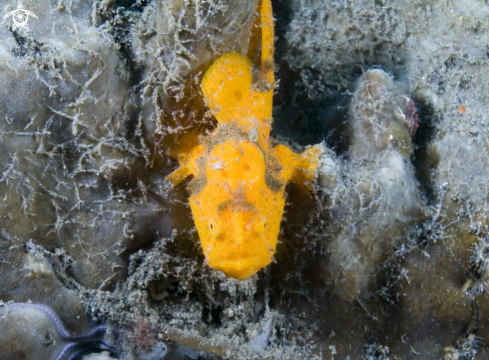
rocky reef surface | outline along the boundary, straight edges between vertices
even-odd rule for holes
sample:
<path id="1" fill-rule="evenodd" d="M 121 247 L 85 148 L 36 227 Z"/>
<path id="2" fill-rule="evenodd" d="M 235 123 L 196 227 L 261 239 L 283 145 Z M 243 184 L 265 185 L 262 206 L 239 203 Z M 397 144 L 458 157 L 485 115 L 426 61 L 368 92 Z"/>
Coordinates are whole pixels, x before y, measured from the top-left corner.
<path id="1" fill-rule="evenodd" d="M 211 129 L 216 125 L 201 98 L 200 83 L 207 68 L 219 56 L 230 51 L 246 53 L 257 46 L 250 40 L 255 28 L 257 0 L 151 0 L 25 0 L 21 5 L 38 17 L 28 17 L 29 30 L 15 28 L 12 16 L 5 17 L 0 24 L 0 360 L 69 359 L 349 359 L 484 359 L 489 345 L 489 302 L 485 293 L 489 280 L 489 230 L 487 202 L 489 170 L 487 99 L 489 76 L 489 5 L 479 0 L 427 1 L 382 0 L 378 1 L 273 0 L 276 17 L 276 74 L 279 81 L 274 100 L 273 140 L 300 149 L 323 141 L 327 149 L 313 194 L 308 197 L 293 185 L 287 187 L 288 199 L 275 262 L 247 281 L 232 280 L 206 266 L 189 209 L 185 184 L 173 189 L 164 178 L 178 166 L 168 154 L 171 147 L 187 129 Z M 16 0 L 2 1 L 0 9 L 5 15 L 21 6 Z"/>

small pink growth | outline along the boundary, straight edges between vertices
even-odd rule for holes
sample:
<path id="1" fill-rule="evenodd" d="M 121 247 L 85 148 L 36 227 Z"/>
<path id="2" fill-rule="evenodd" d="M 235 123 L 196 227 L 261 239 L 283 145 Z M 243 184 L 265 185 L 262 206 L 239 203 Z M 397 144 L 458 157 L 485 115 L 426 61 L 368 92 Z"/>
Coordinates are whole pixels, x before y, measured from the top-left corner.
<path id="1" fill-rule="evenodd" d="M 135 314 L 133 325 L 129 332 L 127 336 L 133 343 L 136 347 L 148 349 L 153 346 L 157 338 L 157 334 L 156 330 L 153 326 L 149 321 L 149 320 L 143 317 L 137 312 Z"/>
<path id="2" fill-rule="evenodd" d="M 416 107 L 414 103 L 411 99 L 404 95 L 403 96 L 406 101 L 406 105 L 404 113 L 402 111 L 398 106 L 399 114 L 395 113 L 398 117 L 403 119 L 408 125 L 409 133 L 412 139 L 413 139 L 419 126 L 419 120 Z"/>
<path id="3" fill-rule="evenodd" d="M 57 254 L 49 253 L 48 257 L 47 257 L 49 262 L 50 262 L 54 270 L 58 272 L 64 273 L 64 269 L 60 260 Z"/>

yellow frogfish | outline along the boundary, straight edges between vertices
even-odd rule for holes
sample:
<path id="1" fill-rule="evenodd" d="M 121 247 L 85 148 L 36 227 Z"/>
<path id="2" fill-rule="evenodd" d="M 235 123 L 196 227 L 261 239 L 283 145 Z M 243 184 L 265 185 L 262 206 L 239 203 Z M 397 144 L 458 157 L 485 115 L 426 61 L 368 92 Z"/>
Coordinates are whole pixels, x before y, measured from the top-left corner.
<path id="1" fill-rule="evenodd" d="M 270 0 L 262 0 L 261 14 L 261 63 L 254 83 L 252 61 L 244 55 L 235 52 L 227 53 L 215 61 L 204 76 L 201 86 L 206 103 L 219 123 L 212 133 L 200 136 L 198 142 L 188 143 L 182 142 L 174 153 L 181 166 L 167 177 L 175 185 L 193 175 L 188 187 L 190 195 L 189 202 L 207 264 L 230 277 L 241 280 L 249 278 L 272 261 L 276 248 L 285 202 L 285 186 L 289 180 L 307 189 L 315 178 L 322 149 L 320 144 L 309 148 L 301 154 L 296 154 L 284 145 L 271 146 L 270 139 L 274 85 L 274 30 L 272 10 Z"/>

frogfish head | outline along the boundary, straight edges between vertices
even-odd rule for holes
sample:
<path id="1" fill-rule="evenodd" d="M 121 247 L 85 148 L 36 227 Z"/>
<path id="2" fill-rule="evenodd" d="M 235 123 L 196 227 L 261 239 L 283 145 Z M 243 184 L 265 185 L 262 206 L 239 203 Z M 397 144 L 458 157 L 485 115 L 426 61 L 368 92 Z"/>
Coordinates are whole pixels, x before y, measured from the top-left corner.
<path id="1" fill-rule="evenodd" d="M 207 263 L 210 267 L 224 272 L 227 276 L 241 280 L 247 279 L 272 261 L 276 246 L 285 202 L 282 189 L 276 192 L 269 188 L 267 181 L 265 153 L 255 142 L 239 139 L 227 138 L 223 143 L 215 145 L 208 155 L 206 163 L 206 184 L 200 192 L 192 194 L 189 202 Z"/>
<path id="2" fill-rule="evenodd" d="M 270 222 L 256 210 L 238 210 L 224 209 L 219 212 L 219 217 L 195 220 L 200 237 L 207 263 L 211 267 L 221 271 L 226 275 L 235 279 L 244 280 L 250 277 L 269 264 L 272 260 L 275 250 L 279 230 L 280 222 Z"/>

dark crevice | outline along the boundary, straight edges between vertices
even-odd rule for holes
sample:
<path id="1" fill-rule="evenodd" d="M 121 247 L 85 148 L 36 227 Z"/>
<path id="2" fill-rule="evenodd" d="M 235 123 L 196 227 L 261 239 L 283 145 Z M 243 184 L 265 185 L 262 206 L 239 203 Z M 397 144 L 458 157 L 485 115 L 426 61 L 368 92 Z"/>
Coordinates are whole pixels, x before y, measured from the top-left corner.
<path id="1" fill-rule="evenodd" d="M 114 3 L 116 7 L 121 7 L 130 8 L 133 10 L 142 11 L 145 5 L 147 5 L 148 1 L 146 0 L 118 0 Z"/>
<path id="2" fill-rule="evenodd" d="M 315 70 L 304 70 L 298 73 L 290 69 L 284 61 L 279 68 L 277 76 L 280 80 L 278 92 L 274 98 L 274 108 L 273 112 L 274 122 L 272 129 L 272 136 L 289 139 L 302 146 L 315 144 L 325 141 L 330 148 L 336 149 L 341 145 L 344 132 L 344 127 L 347 111 L 348 96 L 330 96 L 331 91 L 325 86 L 320 84 L 315 88 L 322 90 L 314 92 L 305 85 L 304 76 L 312 79 L 319 77 Z"/>
<path id="3" fill-rule="evenodd" d="M 20 34 L 22 30 L 13 30 L 12 26 L 9 26 L 9 30 L 12 34 L 16 42 L 16 46 L 11 50 L 13 55 L 19 58 L 24 58 L 27 54 L 27 57 L 32 58 L 36 57 L 41 56 L 42 49 L 45 44 L 36 40 L 27 34 L 29 33 L 23 32 L 24 35 Z"/>
<path id="4" fill-rule="evenodd" d="M 273 112 L 274 122 L 272 129 L 272 136 L 284 139 L 288 139 L 302 146 L 319 143 L 325 139 L 332 130 L 336 130 L 342 121 L 331 115 L 335 113 L 333 106 L 334 102 L 324 94 L 330 91 L 318 83 L 317 90 L 314 94 L 305 85 L 304 76 L 311 79 L 318 78 L 317 70 L 305 69 L 299 73 L 289 68 L 287 61 L 277 63 L 276 75 L 279 82 L 278 90 L 274 98 L 274 108 Z M 290 50 L 284 36 L 292 19 L 293 10 L 289 1 L 277 0 L 272 2 L 276 20 L 275 27 L 275 33 L 277 37 L 275 53 L 275 60 L 284 59 L 284 55 Z M 329 140 L 337 137 L 330 136 Z"/>
<path id="5" fill-rule="evenodd" d="M 418 109 L 419 121 L 419 126 L 413 140 L 414 150 L 411 156 L 411 161 L 415 170 L 415 176 L 419 183 L 423 195 L 428 204 L 433 204 L 436 200 L 436 194 L 433 179 L 438 162 L 438 154 L 433 152 L 430 146 L 437 133 L 436 123 L 438 119 L 432 107 L 421 99 L 413 99 Z"/>
<path id="6" fill-rule="evenodd" d="M 286 0 L 272 0 L 272 7 L 274 15 L 275 20 L 275 34 L 278 38 L 275 45 L 276 49 L 280 49 L 284 46 L 286 42 L 284 38 L 281 34 L 285 34 L 286 29 L 292 20 L 294 13 L 291 6 L 291 2 Z"/>
<path id="7" fill-rule="evenodd" d="M 221 320 L 222 312 L 223 310 L 221 305 L 212 304 L 210 308 L 208 306 L 204 306 L 202 311 L 201 320 L 205 323 L 211 325 L 215 327 L 220 327 L 222 323 Z"/>

